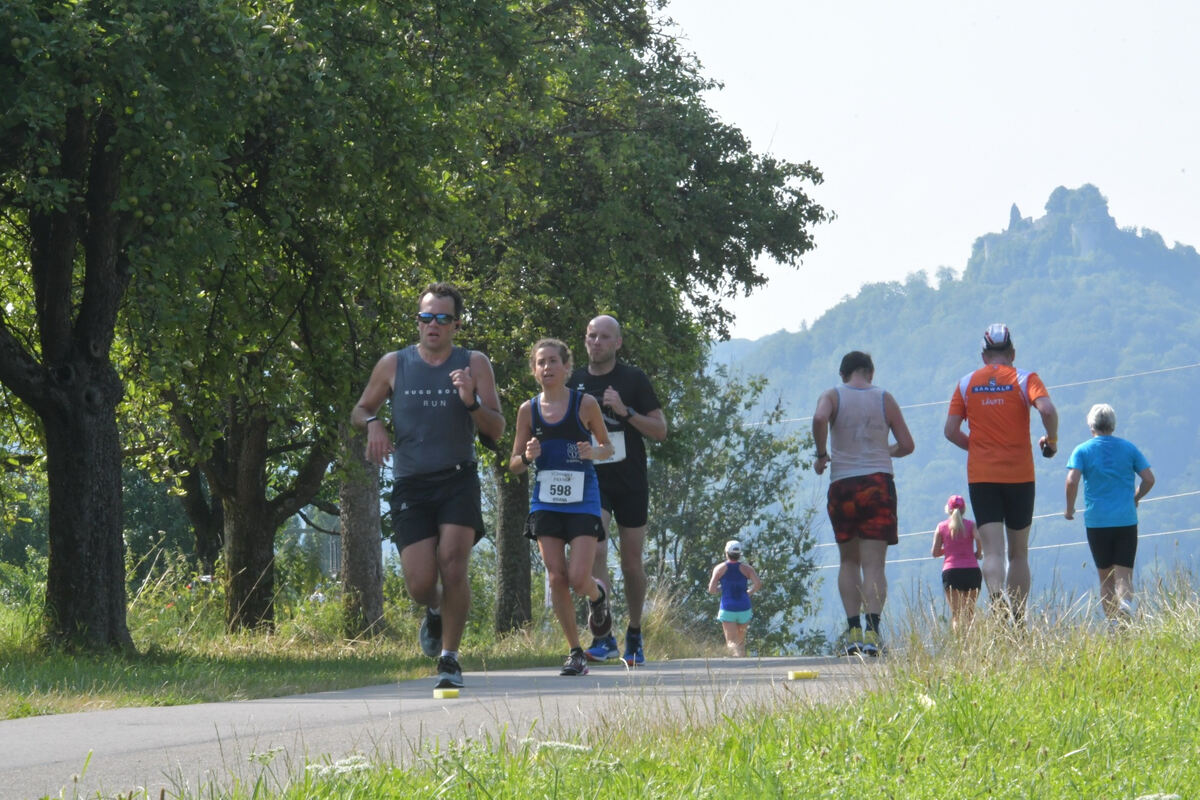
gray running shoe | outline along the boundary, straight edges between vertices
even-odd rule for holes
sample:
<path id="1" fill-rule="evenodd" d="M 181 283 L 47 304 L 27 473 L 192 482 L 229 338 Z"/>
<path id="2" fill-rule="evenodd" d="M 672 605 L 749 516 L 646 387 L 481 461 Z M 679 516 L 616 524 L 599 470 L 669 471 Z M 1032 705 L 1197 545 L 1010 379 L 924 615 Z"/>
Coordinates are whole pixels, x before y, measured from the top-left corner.
<path id="1" fill-rule="evenodd" d="M 442 619 L 440 614 L 434 614 L 427 608 L 425 618 L 422 623 L 419 632 L 419 641 L 421 649 L 426 656 L 433 658 L 438 658 L 442 650 Z"/>

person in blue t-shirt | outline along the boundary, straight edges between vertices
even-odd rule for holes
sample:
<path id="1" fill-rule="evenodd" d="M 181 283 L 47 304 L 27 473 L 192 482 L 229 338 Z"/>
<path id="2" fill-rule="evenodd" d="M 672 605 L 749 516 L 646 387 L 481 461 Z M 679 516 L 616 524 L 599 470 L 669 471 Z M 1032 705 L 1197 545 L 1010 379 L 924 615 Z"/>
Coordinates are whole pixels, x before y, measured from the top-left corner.
<path id="1" fill-rule="evenodd" d="M 1089 545 L 1099 574 L 1102 604 L 1106 615 L 1111 621 L 1127 621 L 1131 615 L 1132 575 L 1137 546 L 1137 504 L 1153 487 L 1155 480 L 1148 461 L 1132 443 L 1113 435 L 1116 425 L 1115 411 L 1108 404 L 1096 404 L 1089 410 L 1088 423 L 1093 437 L 1076 447 L 1067 462 L 1065 519 L 1072 520 L 1081 477 L 1084 489 L 1084 518 Z M 1134 475 L 1140 479 L 1135 492 Z"/>
<path id="2" fill-rule="evenodd" d="M 761 590 L 763 583 L 751 565 L 741 562 L 743 548 L 738 540 L 729 540 L 725 547 L 726 560 L 714 567 L 708 590 L 710 594 L 721 594 L 720 608 L 717 618 L 722 624 L 728 650 L 733 657 L 742 657 L 746 656 L 745 643 L 746 632 L 751 618 L 751 595 Z"/>

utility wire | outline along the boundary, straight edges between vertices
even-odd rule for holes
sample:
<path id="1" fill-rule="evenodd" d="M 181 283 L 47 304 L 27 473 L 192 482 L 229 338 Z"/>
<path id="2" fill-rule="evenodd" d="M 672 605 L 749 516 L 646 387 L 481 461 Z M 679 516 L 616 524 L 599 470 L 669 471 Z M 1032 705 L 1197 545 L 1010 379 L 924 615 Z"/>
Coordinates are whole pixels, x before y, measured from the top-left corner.
<path id="1" fill-rule="evenodd" d="M 1195 363 L 1133 373 L 1048 386 L 1048 390 L 1054 390 L 1098 383 L 1109 382 L 1200 367 L 1200 362 Z M 771 425 L 781 425 L 787 423 L 797 423 L 813 420 L 811 416 L 788 418 L 778 420 L 772 423 L 762 422 L 755 422 L 747 423 L 748 426 Z M 899 406 L 903 410 L 907 410 L 938 406 L 945 406 L 949 405 L 949 400 L 941 400 Z"/>
<path id="2" fill-rule="evenodd" d="M 1138 535 L 1139 540 L 1164 536 L 1200 532 L 1200 527 L 1195 527 Z M 1030 547 L 1029 551 L 1034 551 L 1081 545 L 1087 545 L 1087 540 Z M 887 566 L 902 564 L 906 563 L 923 562 L 934 560 L 931 556 L 925 556 L 891 560 L 886 561 Z M 840 563 L 815 566 L 817 570 L 840 568 Z"/>
<path id="3" fill-rule="evenodd" d="M 1143 499 L 1139 502 L 1139 506 L 1159 501 L 1190 496 L 1200 495 L 1200 490 L 1192 491 Z M 902 539 L 915 536 L 929 536 L 934 532 L 934 528 L 928 530 L 918 531 L 909 533 L 899 534 L 898 538 Z M 1061 517 L 1062 512 L 1060 512 L 1038 515 L 1033 517 L 1034 520 Z M 814 549 L 819 548 L 832 547 L 836 546 L 836 542 L 825 542 L 814 545 Z"/>

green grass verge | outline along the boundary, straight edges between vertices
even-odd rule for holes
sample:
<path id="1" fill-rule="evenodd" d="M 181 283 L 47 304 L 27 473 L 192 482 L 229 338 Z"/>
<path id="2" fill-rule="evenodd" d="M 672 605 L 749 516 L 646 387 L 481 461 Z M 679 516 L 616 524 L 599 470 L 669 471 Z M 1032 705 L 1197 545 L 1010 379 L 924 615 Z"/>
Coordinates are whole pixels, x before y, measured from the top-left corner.
<path id="1" fill-rule="evenodd" d="M 649 719 L 589 733 L 571 741 L 476 742 L 430 754 L 419 764 L 402 769 L 355 759 L 311 766 L 302 782 L 263 795 L 263 786 L 234 790 L 232 798 L 458 797 L 465 798 L 692 797 L 885 798 L 1088 798 L 1191 797 L 1200 783 L 1200 758 L 1196 758 L 1200 652 L 1194 602 L 1180 612 L 1158 615 L 1121 634 L 1075 626 L 1036 630 L 1017 635 L 984 622 L 967 642 L 936 637 L 926 645 L 913 641 L 879 665 L 883 688 L 852 701 L 827 704 L 798 701 L 787 707 L 729 709 L 717 723 L 685 726 Z"/>
<path id="2" fill-rule="evenodd" d="M 387 634 L 366 640 L 348 641 L 340 636 L 341 617 L 337 602 L 300 603 L 279 621 L 275 633 L 225 634 L 219 596 L 199 597 L 188 592 L 176 592 L 163 597 L 142 595 L 129 607 L 130 631 L 142 650 L 138 655 L 80 655 L 42 646 L 39 635 L 39 613 L 31 602 L 0 606 L 0 719 L 135 706 L 170 705 L 273 697 L 376 685 L 434 675 L 434 662 L 420 653 L 416 639 L 422 611 L 406 601 L 387 604 Z M 476 609 L 463 639 L 461 661 L 465 671 L 556 665 L 567 655 L 567 645 L 549 610 L 535 607 L 535 618 L 529 628 L 498 638 L 487 629 L 486 609 Z M 652 597 L 644 624 L 659 659 L 722 654 L 715 637 L 703 641 L 679 631 L 670 597 Z"/>

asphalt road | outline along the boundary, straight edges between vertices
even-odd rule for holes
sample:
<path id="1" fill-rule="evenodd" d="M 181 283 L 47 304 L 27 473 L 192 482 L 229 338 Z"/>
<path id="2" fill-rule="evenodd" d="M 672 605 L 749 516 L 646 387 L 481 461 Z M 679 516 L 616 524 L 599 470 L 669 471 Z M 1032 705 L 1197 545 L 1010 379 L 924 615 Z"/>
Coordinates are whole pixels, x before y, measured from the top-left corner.
<path id="1" fill-rule="evenodd" d="M 875 676 L 875 666 L 852 659 L 815 658 L 767 658 L 759 659 L 688 659 L 650 663 L 634 670 L 618 665 L 594 665 L 587 677 L 558 677 L 556 668 L 466 672 L 466 687 L 456 699 L 434 699 L 433 677 L 365 688 L 262 700 L 87 712 L 0 721 L 0 799 L 114 797 L 145 789 L 152 798 L 199 794 L 203 788 L 253 785 L 261 776 L 269 787 L 280 787 L 312 763 L 332 763 L 355 755 L 389 763 L 410 763 L 433 748 L 452 742 L 566 738 L 590 727 L 707 718 L 741 704 L 770 704 L 802 698 L 824 701 L 862 690 Z M 816 679 L 788 680 L 791 670 L 816 670 Z"/>

